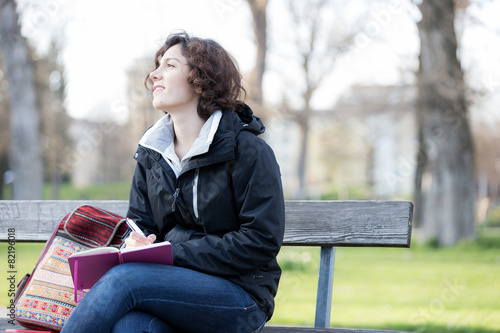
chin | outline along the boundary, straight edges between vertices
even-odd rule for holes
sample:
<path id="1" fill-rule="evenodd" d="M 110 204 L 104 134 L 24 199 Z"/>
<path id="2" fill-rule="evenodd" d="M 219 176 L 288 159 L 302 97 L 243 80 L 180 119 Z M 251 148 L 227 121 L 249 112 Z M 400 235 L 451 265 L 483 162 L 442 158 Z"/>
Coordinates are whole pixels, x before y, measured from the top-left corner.
<path id="1" fill-rule="evenodd" d="M 160 102 L 156 102 L 156 104 L 153 100 L 152 106 L 157 110 L 165 112 L 163 104 Z"/>

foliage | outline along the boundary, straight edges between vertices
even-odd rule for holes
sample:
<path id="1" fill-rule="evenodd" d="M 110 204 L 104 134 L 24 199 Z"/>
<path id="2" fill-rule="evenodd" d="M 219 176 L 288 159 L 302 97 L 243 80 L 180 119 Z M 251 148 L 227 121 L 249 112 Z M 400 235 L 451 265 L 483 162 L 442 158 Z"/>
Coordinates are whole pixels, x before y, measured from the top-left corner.
<path id="1" fill-rule="evenodd" d="M 321 195 L 321 200 L 369 200 L 373 194 L 373 189 L 367 186 L 363 187 L 362 185 L 357 187 L 349 187 L 344 194 L 339 193 L 339 189 L 333 189 L 330 191 Z"/>
<path id="2" fill-rule="evenodd" d="M 496 207 L 491 209 L 490 208 L 486 222 L 486 226 L 491 227 L 500 227 L 500 205 Z"/>
<path id="3" fill-rule="evenodd" d="M 474 242 L 468 241 L 464 241 L 465 245 L 472 246 L 476 246 L 482 249 L 500 249 L 500 228 L 492 228 L 482 227 L 477 229 L 477 238 Z"/>

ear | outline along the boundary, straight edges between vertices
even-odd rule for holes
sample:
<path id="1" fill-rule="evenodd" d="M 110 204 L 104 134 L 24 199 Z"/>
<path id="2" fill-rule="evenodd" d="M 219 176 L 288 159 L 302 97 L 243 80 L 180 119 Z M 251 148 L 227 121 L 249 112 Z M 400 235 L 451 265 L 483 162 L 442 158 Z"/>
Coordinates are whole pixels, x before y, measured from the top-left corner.
<path id="1" fill-rule="evenodd" d="M 194 89 L 195 93 L 200 94 L 202 93 L 202 91 L 201 87 L 195 87 Z"/>

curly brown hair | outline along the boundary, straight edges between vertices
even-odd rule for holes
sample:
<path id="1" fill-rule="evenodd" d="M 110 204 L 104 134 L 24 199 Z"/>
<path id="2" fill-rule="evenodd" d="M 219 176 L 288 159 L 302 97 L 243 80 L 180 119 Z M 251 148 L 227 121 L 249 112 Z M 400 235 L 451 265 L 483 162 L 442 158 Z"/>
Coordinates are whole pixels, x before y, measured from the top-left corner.
<path id="1" fill-rule="evenodd" d="M 157 51 L 154 59 L 155 65 L 155 69 L 159 67 L 159 60 L 169 48 L 175 45 L 180 45 L 183 56 L 187 58 L 187 63 L 190 69 L 187 79 L 190 86 L 197 91 L 201 91 L 201 95 L 199 101 L 197 111 L 199 116 L 205 119 L 209 118 L 215 111 L 238 110 L 243 102 L 238 99 L 246 97 L 246 92 L 241 82 L 242 78 L 235 60 L 220 44 L 213 40 L 189 36 L 185 31 L 170 34 L 161 48 Z M 145 85 L 147 89 L 151 90 L 152 81 L 149 74 L 145 79 Z"/>

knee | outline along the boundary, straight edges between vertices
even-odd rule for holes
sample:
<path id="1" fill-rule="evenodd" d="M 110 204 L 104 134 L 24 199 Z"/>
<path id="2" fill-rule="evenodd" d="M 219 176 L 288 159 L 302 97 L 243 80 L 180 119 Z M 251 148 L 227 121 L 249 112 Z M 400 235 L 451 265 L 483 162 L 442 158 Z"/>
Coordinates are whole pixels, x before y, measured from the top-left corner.
<path id="1" fill-rule="evenodd" d="M 118 281 L 119 281 L 123 278 L 122 277 L 126 276 L 125 272 L 126 270 L 122 267 L 120 267 L 124 265 L 119 265 L 114 267 L 107 272 L 106 271 L 105 275 L 100 278 L 99 283 L 101 284 L 106 283 L 104 284 L 116 285 Z"/>
<path id="2" fill-rule="evenodd" d="M 134 292 L 133 271 L 135 270 L 124 267 L 128 265 L 118 265 L 109 270 L 105 275 L 103 275 L 84 298 L 82 302 L 86 300 L 95 303 L 97 298 L 103 302 L 107 302 L 111 301 L 121 303 L 130 303 L 130 299 L 129 296 Z"/>
<path id="3" fill-rule="evenodd" d="M 130 266 L 128 266 L 132 264 L 124 264 L 122 265 L 118 265 L 109 270 L 105 275 L 101 277 L 96 286 L 99 285 L 99 287 L 112 289 L 116 290 L 120 288 L 125 287 L 129 284 L 128 281 L 133 281 L 137 278 L 135 277 L 137 270 Z"/>
<path id="4" fill-rule="evenodd" d="M 146 278 L 150 274 L 149 270 L 151 269 L 147 264 L 141 263 L 125 263 L 127 264 L 118 265 L 109 270 L 96 284 L 92 289 L 98 289 L 100 292 L 107 293 L 113 292 L 125 295 L 134 294 L 139 290 L 149 289 L 150 283 L 150 279 Z"/>

